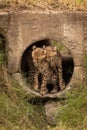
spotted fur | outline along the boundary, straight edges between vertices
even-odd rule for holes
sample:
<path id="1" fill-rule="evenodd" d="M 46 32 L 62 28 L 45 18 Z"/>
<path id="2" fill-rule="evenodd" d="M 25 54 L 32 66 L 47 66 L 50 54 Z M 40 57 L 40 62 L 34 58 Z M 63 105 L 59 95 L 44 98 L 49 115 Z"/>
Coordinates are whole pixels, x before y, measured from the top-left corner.
<path id="1" fill-rule="evenodd" d="M 49 63 L 53 70 L 55 70 L 58 76 L 59 85 L 61 90 L 63 90 L 65 88 L 65 84 L 63 79 L 62 72 L 63 68 L 62 70 L 62 59 L 61 55 L 57 49 L 56 47 L 48 46 L 45 47 L 44 45 L 44 47 L 47 53 L 47 55 L 46 59 Z"/>
<path id="2" fill-rule="evenodd" d="M 46 94 L 44 93 L 48 92 L 47 87 L 46 87 L 48 83 L 52 83 L 54 86 L 54 90 L 53 88 L 52 92 L 57 92 L 58 88 L 58 79 L 57 70 L 56 72 L 54 68 L 53 70 L 51 66 L 50 65 L 50 61 L 49 63 L 46 59 L 47 55 L 46 49 L 42 48 L 37 47 L 39 48 L 33 47 L 32 56 L 33 62 L 36 69 L 38 70 L 37 73 L 36 72 L 34 77 L 35 83 L 36 88 L 35 86 L 36 91 L 38 88 L 38 77 L 40 73 L 42 74 L 42 78 L 41 91 L 39 91 L 43 94 Z"/>

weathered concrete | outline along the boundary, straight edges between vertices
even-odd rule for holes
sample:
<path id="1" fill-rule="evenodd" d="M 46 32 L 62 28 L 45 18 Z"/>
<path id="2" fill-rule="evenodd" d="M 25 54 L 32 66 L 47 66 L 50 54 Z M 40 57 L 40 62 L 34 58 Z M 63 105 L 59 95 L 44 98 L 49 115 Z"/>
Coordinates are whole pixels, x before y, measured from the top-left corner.
<path id="1" fill-rule="evenodd" d="M 87 13 L 84 13 L 83 18 L 83 40 L 84 46 L 84 50 L 87 54 Z"/>
<path id="2" fill-rule="evenodd" d="M 8 13 L 4 12 L 1 13 L 0 11 L 0 32 L 2 35 L 6 37 L 8 32 L 9 26 L 9 20 L 10 18 Z"/>
<path id="3" fill-rule="evenodd" d="M 53 11 L 49 12 L 34 11 L 22 10 L 24 11 L 12 12 L 7 12 L 0 13 L 0 33 L 5 36 L 7 40 L 8 50 L 8 65 L 9 73 L 11 73 L 13 74 L 21 71 L 20 67 L 21 65 L 21 61 L 23 54 L 28 47 L 34 43 L 41 40 L 48 39 L 54 40 L 59 42 L 63 44 L 64 46 L 68 48 L 71 53 L 73 57 L 74 63 L 74 72 L 70 83 L 68 84 L 71 86 L 78 80 L 83 80 L 83 68 L 84 52 L 87 52 L 87 12 L 63 12 L 61 11 L 57 12 Z"/>
<path id="4" fill-rule="evenodd" d="M 81 66 L 82 64 L 83 56 L 84 50 L 83 52 L 84 47 L 83 38 L 83 14 L 81 13 L 73 13 L 55 12 L 51 13 L 47 12 L 37 12 L 23 11 L 22 13 L 20 12 L 9 14 L 11 15 L 9 28 L 10 27 L 8 31 L 8 43 L 10 51 L 9 52 L 9 71 L 13 73 L 18 71 L 20 67 L 21 59 L 22 55 L 27 47 L 33 43 L 40 40 L 48 38 L 55 40 L 62 43 L 64 45 L 70 50 L 73 56 L 75 66 Z M 14 68 L 13 66 L 14 64 Z"/>

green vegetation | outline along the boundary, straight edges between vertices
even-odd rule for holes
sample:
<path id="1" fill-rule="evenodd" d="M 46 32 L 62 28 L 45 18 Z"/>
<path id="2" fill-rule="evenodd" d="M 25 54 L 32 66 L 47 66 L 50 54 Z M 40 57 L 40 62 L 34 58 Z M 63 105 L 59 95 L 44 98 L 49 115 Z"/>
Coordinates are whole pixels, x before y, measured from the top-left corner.
<path id="1" fill-rule="evenodd" d="M 16 7 L 14 6 L 18 7 L 22 7 L 20 6 L 27 7 L 34 6 L 35 8 L 35 6 L 40 8 L 41 10 L 41 8 L 44 9 L 46 8 L 51 9 L 63 9 L 78 10 L 87 10 L 87 0 L 0 0 L 0 4 L 1 3 L 0 5 L 2 5 L 1 7 L 11 7 L 9 6 Z"/>
<path id="2" fill-rule="evenodd" d="M 84 60 L 85 61 L 84 68 L 86 77 L 85 82 L 80 84 L 78 82 L 76 85 L 70 93 L 67 93 L 67 99 L 66 99 L 62 102 L 64 102 L 64 105 L 61 107 L 63 108 L 58 109 L 58 112 L 56 118 L 58 122 L 57 126 L 54 128 L 50 130 L 87 130 L 87 55 L 85 55 Z"/>
<path id="3" fill-rule="evenodd" d="M 5 42 L 3 37 L 1 35 L 0 42 L 0 76 L 0 130 L 36 130 L 40 129 L 44 130 L 47 125 L 47 124 L 44 113 L 44 108 L 41 100 L 38 101 L 38 98 L 36 102 L 35 100 L 35 106 L 34 103 L 34 95 L 28 94 L 23 89 L 18 83 L 18 82 L 13 80 L 8 73 L 8 71 L 6 65 L 6 59 Z M 33 100 L 30 99 L 33 98 Z"/>
<path id="4" fill-rule="evenodd" d="M 87 88 L 86 84 L 77 84 L 77 86 L 75 88 L 71 93 L 67 94 L 67 99 L 62 101 L 62 102 L 64 105 L 62 108 L 58 109 L 58 112 L 56 118 L 58 121 L 58 123 L 56 127 L 51 128 L 51 127 L 47 122 L 44 111 L 44 106 L 41 100 L 36 97 L 37 100 L 35 101 L 34 97 L 35 97 L 34 95 L 26 93 L 24 89 L 17 83 L 19 82 L 15 81 L 9 76 L 8 71 L 5 65 L 6 64 L 1 64 L 0 69 L 0 130 L 41 130 L 39 129 L 46 130 L 81 130 L 87 130 Z M 84 69 L 87 69 L 87 60 L 85 60 L 86 66 L 85 64 L 86 68 Z M 85 59 L 87 58 L 86 56 Z"/>
<path id="5" fill-rule="evenodd" d="M 52 46 L 56 46 L 59 52 L 60 51 L 62 53 L 69 53 L 69 50 L 63 45 L 62 44 L 55 41 L 50 41 Z"/>
<path id="6" fill-rule="evenodd" d="M 76 91 L 75 89 L 71 95 L 70 93 L 67 99 L 66 101 L 65 99 L 65 103 L 64 107 L 61 108 L 58 112 L 58 117 L 57 115 L 58 122 L 61 121 L 67 125 L 65 126 L 68 126 L 72 128 L 73 129 L 80 130 L 78 129 L 85 130 L 87 129 L 87 89 L 85 85 L 80 85 L 82 84 L 78 85 Z"/>
<path id="7" fill-rule="evenodd" d="M 4 67 L 0 68 L 0 130 L 16 130 L 14 129 L 21 130 L 32 130 L 45 129 L 46 125 L 47 125 L 46 120 L 44 114 L 44 109 L 43 105 L 41 101 L 39 101 L 39 105 L 37 100 L 35 106 L 34 104 L 34 100 L 31 100 L 31 95 L 27 94 L 22 88 L 16 81 L 12 81 L 7 73 L 7 69 L 3 66 Z"/>

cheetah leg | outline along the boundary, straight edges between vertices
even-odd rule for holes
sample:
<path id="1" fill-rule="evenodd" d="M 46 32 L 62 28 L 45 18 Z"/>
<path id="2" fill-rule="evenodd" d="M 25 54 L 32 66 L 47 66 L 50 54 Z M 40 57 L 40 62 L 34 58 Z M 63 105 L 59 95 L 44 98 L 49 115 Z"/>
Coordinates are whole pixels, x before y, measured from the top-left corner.
<path id="1" fill-rule="evenodd" d="M 62 67 L 60 68 L 58 68 L 59 80 L 59 85 L 61 90 L 63 90 L 65 87 L 65 85 L 62 74 Z"/>
<path id="2" fill-rule="evenodd" d="M 58 88 L 57 84 L 54 84 L 54 87 L 52 91 L 50 92 L 53 93 L 57 93 L 57 88 Z"/>
<path id="3" fill-rule="evenodd" d="M 34 76 L 34 89 L 37 90 L 38 90 L 39 86 L 38 81 L 38 74 L 37 72 Z"/>
<path id="4" fill-rule="evenodd" d="M 58 89 L 57 79 L 57 75 L 54 74 L 52 77 L 52 81 L 54 86 L 53 91 L 52 89 L 51 93 L 56 93 Z"/>
<path id="5" fill-rule="evenodd" d="M 48 92 L 47 87 L 46 88 L 47 81 L 45 76 L 43 76 L 43 81 L 42 82 L 41 89 L 40 93 L 44 95 L 45 94 Z"/>

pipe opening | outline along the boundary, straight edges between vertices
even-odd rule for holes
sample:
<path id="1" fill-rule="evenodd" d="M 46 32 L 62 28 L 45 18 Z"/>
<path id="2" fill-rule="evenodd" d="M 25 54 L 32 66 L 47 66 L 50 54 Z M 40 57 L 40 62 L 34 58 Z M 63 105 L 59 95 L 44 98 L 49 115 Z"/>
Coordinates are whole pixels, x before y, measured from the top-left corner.
<path id="1" fill-rule="evenodd" d="M 66 87 L 67 86 L 71 79 L 73 74 L 74 68 L 74 64 L 72 55 L 70 51 L 63 45 L 62 44 L 55 41 L 50 40 L 48 39 L 44 39 L 46 40 L 41 40 L 34 43 L 27 48 L 23 54 L 21 62 L 21 71 L 23 75 L 27 80 L 26 81 L 28 85 L 29 83 L 29 79 L 28 81 L 29 77 L 30 74 L 29 73 L 33 65 L 32 54 L 32 49 L 33 45 L 36 45 L 36 47 L 43 47 L 43 45 L 47 46 L 51 45 L 52 46 L 57 46 L 57 48 L 60 53 L 62 57 L 62 69 L 63 69 L 62 73 L 63 79 L 65 83 Z M 49 93 L 52 91 L 54 86 L 52 85 L 54 84 L 47 84 L 47 86 L 46 86 L 48 90 Z M 40 87 L 42 82 L 42 78 L 41 73 L 38 77 L 39 85 L 39 89 Z M 32 77 L 31 77 L 32 79 L 34 78 Z M 58 86 L 59 88 L 59 83 Z"/>

